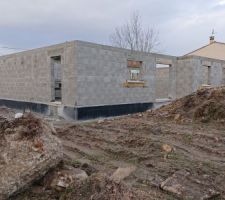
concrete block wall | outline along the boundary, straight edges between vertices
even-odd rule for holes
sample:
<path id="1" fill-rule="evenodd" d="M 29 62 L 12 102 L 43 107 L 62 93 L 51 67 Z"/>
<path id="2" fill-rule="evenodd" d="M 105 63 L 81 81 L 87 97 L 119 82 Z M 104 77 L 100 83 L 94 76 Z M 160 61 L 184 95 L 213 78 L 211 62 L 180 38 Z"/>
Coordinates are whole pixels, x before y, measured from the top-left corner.
<path id="1" fill-rule="evenodd" d="M 182 59 L 178 59 L 176 63 L 176 98 L 179 98 L 184 96 L 193 92 L 193 90 L 192 85 L 194 80 L 193 79 L 193 64 L 192 60 L 183 58 Z"/>
<path id="2" fill-rule="evenodd" d="M 222 84 L 223 84 L 223 75 L 224 77 L 223 70 L 223 63 L 214 61 L 213 60 L 211 66 L 210 79 L 210 83 L 214 86 L 218 86 Z"/>
<path id="3" fill-rule="evenodd" d="M 112 47 L 77 41 L 75 44 L 76 60 L 76 71 L 77 75 L 76 79 L 77 83 L 76 92 L 76 106 L 89 106 L 110 105 L 134 103 L 155 102 L 155 86 L 156 60 L 154 55 L 126 50 Z M 122 85 L 130 79 L 129 70 L 127 66 L 127 60 L 129 59 L 139 61 L 143 61 L 142 74 L 142 78 L 146 83 L 146 87 L 142 88 L 127 88 Z"/>
<path id="4" fill-rule="evenodd" d="M 205 73 L 205 68 L 206 66 L 209 67 L 208 75 L 209 77 L 209 84 L 212 86 L 218 86 L 222 85 L 223 79 L 223 75 L 222 70 L 224 61 L 222 61 L 211 59 L 204 58 L 200 57 L 193 57 L 192 59 L 191 57 L 193 64 L 193 76 L 194 74 L 193 81 L 193 91 L 196 91 L 203 83 L 204 85 Z"/>
<path id="5" fill-rule="evenodd" d="M 72 85 L 75 85 L 75 79 L 71 80 L 71 76 L 76 76 L 73 74 L 74 68 L 74 42 L 66 43 L 43 48 L 36 49 L 0 57 L 0 99 L 5 99 L 21 101 L 44 103 L 49 103 L 52 99 L 52 93 L 51 70 L 51 57 L 61 55 L 62 59 L 63 73 L 63 77 L 68 76 L 62 80 L 63 90 L 63 103 L 68 104 L 74 105 L 74 99 L 71 101 L 70 94 L 74 92 Z"/>
<path id="6" fill-rule="evenodd" d="M 176 93 L 177 83 L 176 85 L 177 81 L 177 58 L 173 58 L 172 61 L 171 65 L 169 69 L 169 95 L 168 95 L 170 99 L 176 99 L 177 94 Z"/>
<path id="7" fill-rule="evenodd" d="M 75 43 L 73 42 L 67 42 L 64 47 L 63 59 L 62 74 L 62 104 L 67 106 L 74 107 L 76 103 L 76 99 L 75 101 L 76 95 L 76 86 L 77 82 L 76 78 L 77 76 L 76 72 L 76 68 L 75 64 L 76 60 Z"/>
<path id="8" fill-rule="evenodd" d="M 223 66 L 225 65 L 225 61 L 223 61 L 212 59 L 201 57 L 193 56 L 190 56 L 186 57 L 178 58 L 177 63 L 176 72 L 176 76 L 177 80 L 176 82 L 177 86 L 176 93 L 177 98 L 184 96 L 196 91 L 199 88 L 204 84 L 206 84 L 206 80 L 208 75 L 209 84 L 212 86 L 218 86 L 223 85 L 223 82 L 225 74 L 223 72 Z M 206 72 L 208 66 L 209 67 L 210 67 L 208 72 Z"/>
<path id="9" fill-rule="evenodd" d="M 35 52 L 32 51 L 24 53 L 14 54 L 7 56 L 0 57 L 0 99 L 12 99 L 26 101 L 33 101 L 44 102 L 49 101 L 50 97 L 50 84 L 51 86 L 50 79 L 50 69 L 46 67 L 46 63 L 48 63 L 47 57 L 45 56 L 45 52 L 39 51 Z"/>

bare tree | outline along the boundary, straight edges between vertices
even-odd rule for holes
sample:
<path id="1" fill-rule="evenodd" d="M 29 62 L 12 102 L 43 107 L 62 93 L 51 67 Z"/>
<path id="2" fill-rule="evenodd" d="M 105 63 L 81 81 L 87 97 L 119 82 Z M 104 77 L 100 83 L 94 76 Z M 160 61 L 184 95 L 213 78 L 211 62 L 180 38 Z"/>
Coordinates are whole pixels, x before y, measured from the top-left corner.
<path id="1" fill-rule="evenodd" d="M 145 29 L 143 27 L 142 21 L 139 12 L 133 12 L 131 16 L 129 21 L 123 25 L 119 27 L 116 27 L 114 33 L 110 36 L 110 40 L 113 46 L 134 50 L 146 52 L 151 52 L 158 46 L 159 46 L 158 32 L 153 28 L 149 28 Z"/>

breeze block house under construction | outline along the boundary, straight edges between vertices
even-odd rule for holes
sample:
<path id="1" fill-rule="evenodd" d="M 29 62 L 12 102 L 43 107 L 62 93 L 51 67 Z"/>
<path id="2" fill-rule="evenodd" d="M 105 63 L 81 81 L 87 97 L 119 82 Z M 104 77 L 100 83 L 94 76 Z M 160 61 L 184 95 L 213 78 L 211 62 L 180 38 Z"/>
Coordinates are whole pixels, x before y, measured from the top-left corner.
<path id="1" fill-rule="evenodd" d="M 203 84 L 208 84 L 217 86 L 225 83 L 225 61 L 209 58 L 190 55 L 182 57 L 177 57 L 158 54 L 139 52 L 80 41 L 74 41 L 61 44 L 8 55 L 0 57 L 0 105 L 23 110 L 29 109 L 33 111 L 40 112 L 49 115 L 58 115 L 66 118 L 75 119 L 84 119 L 125 114 L 144 111 L 152 107 L 157 98 L 175 99 L 188 94 L 196 90 Z M 162 68 L 167 67 L 167 76 L 163 71 L 157 74 L 157 64 Z"/>

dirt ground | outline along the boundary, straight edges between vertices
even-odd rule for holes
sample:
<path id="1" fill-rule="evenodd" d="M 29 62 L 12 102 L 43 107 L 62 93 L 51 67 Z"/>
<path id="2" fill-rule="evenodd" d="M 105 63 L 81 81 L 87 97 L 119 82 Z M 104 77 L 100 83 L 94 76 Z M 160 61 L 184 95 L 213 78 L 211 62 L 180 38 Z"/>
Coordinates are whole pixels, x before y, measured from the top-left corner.
<path id="1" fill-rule="evenodd" d="M 62 139 L 65 149 L 65 153 L 73 160 L 77 162 L 83 163 L 87 162 L 91 166 L 98 170 L 111 174 L 117 167 L 135 165 L 137 169 L 125 182 L 135 188 L 139 188 L 149 192 L 149 199 L 169 199 L 168 195 L 159 189 L 159 183 L 167 178 L 177 171 L 183 169 L 191 171 L 194 176 L 206 185 L 210 185 L 225 196 L 225 186 L 223 183 L 225 179 L 225 173 L 224 169 L 225 165 L 225 147 L 224 143 L 225 139 L 225 135 L 224 126 L 219 124 L 200 124 L 196 123 L 176 124 L 172 121 L 154 119 L 145 114 L 143 116 L 139 115 L 134 115 L 113 120 L 107 120 L 101 123 L 91 123 L 79 125 L 74 125 L 61 128 L 58 128 L 58 136 Z M 165 144 L 173 148 L 168 152 L 162 149 Z"/>
<path id="2" fill-rule="evenodd" d="M 28 191 L 12 199 L 58 199 L 62 200 L 67 199 L 155 199 L 169 200 L 176 199 L 225 199 L 225 124 L 223 120 L 209 121 L 205 122 L 193 120 L 190 116 L 183 118 L 184 112 L 181 115 L 173 110 L 173 115 L 165 108 L 171 108 L 171 105 L 161 108 L 160 112 L 150 111 L 142 113 L 111 119 L 100 120 L 78 123 L 59 121 L 53 121 L 53 124 L 57 131 L 57 135 L 63 143 L 65 156 L 64 160 L 71 165 L 85 170 L 87 174 L 93 176 L 92 180 L 96 183 L 95 173 L 105 173 L 109 178 L 118 167 L 136 167 L 136 170 L 123 180 L 123 185 L 112 186 L 108 187 L 109 182 L 104 180 L 100 188 L 104 188 L 103 191 L 113 190 L 122 190 L 121 187 L 128 191 L 135 192 L 128 198 L 104 197 L 94 198 L 93 193 L 93 182 L 89 180 L 88 186 L 75 186 L 63 192 L 41 191 L 37 188 L 43 187 L 42 183 L 37 183 Z M 174 187 L 162 187 L 163 182 L 168 185 L 171 182 L 175 182 Z M 173 180 L 174 174 L 178 173 L 178 177 Z M 175 102 L 174 106 L 178 104 L 181 105 L 181 102 Z M 182 192 L 179 192 L 178 186 L 181 188 Z M 187 98 L 181 101 L 187 102 Z M 209 194 L 217 194 L 214 196 Z M 187 179 L 185 174 L 188 174 Z"/>
<path id="3" fill-rule="evenodd" d="M 148 113 L 144 113 L 120 118 L 94 122 L 90 122 L 74 125 L 55 122 L 58 137 L 62 140 L 65 150 L 66 160 L 71 162 L 72 165 L 79 167 L 87 171 L 89 175 L 96 172 L 104 172 L 110 176 L 118 167 L 136 166 L 137 170 L 124 180 L 125 184 L 138 190 L 145 192 L 146 199 L 178 199 L 175 196 L 164 191 L 159 187 L 161 182 L 165 180 L 179 170 L 186 170 L 190 171 L 192 175 L 193 183 L 190 187 L 201 188 L 212 188 L 220 192 L 221 196 L 216 199 L 225 199 L 225 187 L 224 183 L 225 177 L 225 133 L 223 124 L 185 123 L 178 124 L 168 120 L 160 120 L 148 116 Z M 28 192 L 25 196 L 28 195 L 26 199 L 39 199 L 43 194 L 43 199 L 47 198 L 51 199 L 52 196 L 45 193 L 37 194 Z M 165 144 L 173 149 L 168 151 L 162 148 Z M 74 197 L 74 199 L 79 199 L 79 197 Z"/>

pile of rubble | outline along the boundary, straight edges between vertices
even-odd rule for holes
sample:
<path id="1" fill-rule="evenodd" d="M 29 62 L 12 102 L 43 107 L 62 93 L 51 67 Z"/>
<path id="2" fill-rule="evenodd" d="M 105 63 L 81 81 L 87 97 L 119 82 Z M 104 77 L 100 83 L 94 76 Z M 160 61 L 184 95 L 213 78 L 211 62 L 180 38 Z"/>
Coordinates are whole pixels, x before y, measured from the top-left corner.
<path id="1" fill-rule="evenodd" d="M 5 119 L 0 122 L 0 199 L 5 199 L 29 187 L 32 183 L 41 178 L 52 168 L 56 166 L 61 161 L 62 157 L 62 146 L 59 140 L 52 134 L 54 131 L 50 125 L 40 119 L 37 118 L 30 114 L 26 114 L 21 117 L 17 119 L 9 120 Z"/>
<path id="2" fill-rule="evenodd" d="M 225 87 L 218 87 L 216 88 L 204 88 L 200 89 L 194 93 L 179 99 L 154 111 L 155 116 L 156 115 L 161 116 L 169 118 L 173 118 L 176 120 L 186 119 L 197 120 L 204 122 L 207 122 L 217 120 L 223 121 L 225 118 Z"/>

